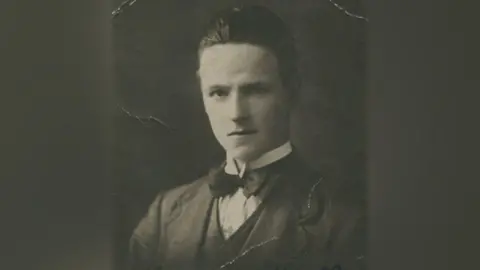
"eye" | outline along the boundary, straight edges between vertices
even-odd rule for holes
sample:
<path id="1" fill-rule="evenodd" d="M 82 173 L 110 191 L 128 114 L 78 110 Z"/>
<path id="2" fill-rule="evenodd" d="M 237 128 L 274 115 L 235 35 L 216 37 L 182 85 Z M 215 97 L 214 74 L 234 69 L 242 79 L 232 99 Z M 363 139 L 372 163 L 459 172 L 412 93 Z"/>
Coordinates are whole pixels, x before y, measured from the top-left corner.
<path id="1" fill-rule="evenodd" d="M 257 86 L 259 87 L 254 87 L 246 89 L 246 93 L 252 95 L 261 95 L 265 94 L 269 92 L 269 89 L 267 87 Z"/>
<path id="2" fill-rule="evenodd" d="M 211 97 L 223 97 L 228 96 L 228 91 L 225 89 L 212 89 L 212 90 L 208 92 L 210 93 L 208 95 Z"/>
<path id="3" fill-rule="evenodd" d="M 269 91 L 270 93 L 270 88 L 266 85 L 262 83 L 254 83 L 244 87 L 245 94 L 250 95 L 263 95 L 268 93 Z"/>
<path id="4" fill-rule="evenodd" d="M 258 86 L 260 87 L 257 87 L 253 89 L 252 90 L 253 93 L 258 94 L 264 94 L 270 91 L 269 90 L 267 87 L 263 86 Z"/>

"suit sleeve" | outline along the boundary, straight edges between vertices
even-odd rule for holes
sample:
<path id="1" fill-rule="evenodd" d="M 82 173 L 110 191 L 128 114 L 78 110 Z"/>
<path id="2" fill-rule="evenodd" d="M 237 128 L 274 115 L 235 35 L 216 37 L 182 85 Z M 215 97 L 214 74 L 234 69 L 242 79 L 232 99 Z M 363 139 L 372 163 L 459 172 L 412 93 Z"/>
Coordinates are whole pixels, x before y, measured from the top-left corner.
<path id="1" fill-rule="evenodd" d="M 157 264 L 156 253 L 160 237 L 161 223 L 161 211 L 163 196 L 163 194 L 159 194 L 150 206 L 145 216 L 141 220 L 135 229 L 130 239 L 129 248 L 128 266 L 127 269 L 132 270 L 156 270 Z"/>

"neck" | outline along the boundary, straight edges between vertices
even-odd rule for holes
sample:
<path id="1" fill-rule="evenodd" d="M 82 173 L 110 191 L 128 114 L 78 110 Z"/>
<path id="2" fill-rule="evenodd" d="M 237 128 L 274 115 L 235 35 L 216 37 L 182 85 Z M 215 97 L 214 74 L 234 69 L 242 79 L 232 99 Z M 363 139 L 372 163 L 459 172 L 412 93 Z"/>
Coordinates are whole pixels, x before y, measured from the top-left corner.
<path id="1" fill-rule="evenodd" d="M 292 152 L 292 147 L 290 141 L 287 140 L 280 144 L 274 147 L 260 155 L 256 158 L 245 161 L 230 157 L 227 152 L 227 163 L 225 169 L 227 173 L 234 174 L 243 174 L 247 169 L 252 170 L 260 168 L 268 165 L 276 161 L 281 159 L 287 155 Z"/>
<path id="2" fill-rule="evenodd" d="M 229 157 L 229 159 L 233 159 L 238 165 L 242 165 L 250 163 L 255 161 L 256 160 L 257 160 L 266 154 L 287 144 L 291 142 L 287 139 L 285 140 L 283 140 L 278 143 L 274 144 L 270 147 L 268 148 L 264 151 L 260 153 L 253 156 L 251 156 L 247 158 L 235 158 L 230 155 L 227 152 L 227 157 Z"/>

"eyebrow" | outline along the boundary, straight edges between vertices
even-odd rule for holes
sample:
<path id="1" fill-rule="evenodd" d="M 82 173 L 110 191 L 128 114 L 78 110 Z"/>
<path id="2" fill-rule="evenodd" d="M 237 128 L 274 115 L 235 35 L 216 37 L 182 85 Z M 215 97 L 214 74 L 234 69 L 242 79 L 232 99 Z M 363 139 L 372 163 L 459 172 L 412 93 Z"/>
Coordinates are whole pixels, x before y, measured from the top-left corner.
<path id="1" fill-rule="evenodd" d="M 267 88 L 271 85 L 270 84 L 266 82 L 262 82 L 261 81 L 257 82 L 247 83 L 240 86 L 239 88 L 243 90 L 243 89 L 247 90 L 261 88 Z"/>
<path id="2" fill-rule="evenodd" d="M 214 84 L 216 85 L 212 85 L 210 86 L 205 90 L 209 91 L 216 90 L 228 90 L 230 87 L 226 85 Z"/>
<path id="3" fill-rule="evenodd" d="M 269 88 L 270 84 L 266 82 L 259 81 L 257 82 L 246 83 L 239 86 L 240 91 L 246 91 L 254 89 L 263 88 Z M 227 85 L 218 84 L 214 84 L 205 89 L 206 91 L 219 90 L 229 90 L 231 87 Z"/>

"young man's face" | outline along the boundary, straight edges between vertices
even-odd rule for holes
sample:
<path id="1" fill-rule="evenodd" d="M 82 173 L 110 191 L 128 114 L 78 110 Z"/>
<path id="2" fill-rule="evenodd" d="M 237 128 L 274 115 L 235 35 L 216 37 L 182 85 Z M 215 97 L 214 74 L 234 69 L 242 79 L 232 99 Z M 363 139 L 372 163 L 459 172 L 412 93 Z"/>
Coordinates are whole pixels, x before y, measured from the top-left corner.
<path id="1" fill-rule="evenodd" d="M 200 80 L 204 104 L 214 135 L 222 146 L 232 157 L 244 161 L 248 161 L 256 158 L 262 154 L 279 146 L 288 140 L 289 134 L 289 119 L 290 103 L 280 77 L 276 56 L 268 50 L 256 45 L 227 43 L 206 48 L 202 52 L 199 59 L 200 64 L 198 73 Z"/>

